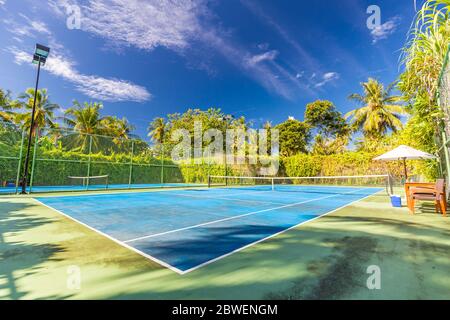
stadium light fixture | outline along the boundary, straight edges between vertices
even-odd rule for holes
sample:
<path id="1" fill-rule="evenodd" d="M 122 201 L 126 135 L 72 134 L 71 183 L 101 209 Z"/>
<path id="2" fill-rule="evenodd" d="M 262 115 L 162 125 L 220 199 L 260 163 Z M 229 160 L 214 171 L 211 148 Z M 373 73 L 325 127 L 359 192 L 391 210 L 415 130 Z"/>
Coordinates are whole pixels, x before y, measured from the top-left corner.
<path id="1" fill-rule="evenodd" d="M 35 51 L 32 62 L 33 64 L 37 64 L 38 66 L 35 88 L 32 112 L 31 116 L 31 120 L 28 139 L 27 151 L 25 159 L 24 168 L 24 173 L 22 179 L 22 189 L 21 193 L 26 195 L 26 191 L 28 179 L 29 160 L 30 156 L 33 131 L 35 119 L 36 104 L 38 87 L 39 83 L 40 73 L 41 66 L 45 65 L 45 64 L 50 52 L 50 48 L 46 46 L 40 44 L 36 44 Z"/>

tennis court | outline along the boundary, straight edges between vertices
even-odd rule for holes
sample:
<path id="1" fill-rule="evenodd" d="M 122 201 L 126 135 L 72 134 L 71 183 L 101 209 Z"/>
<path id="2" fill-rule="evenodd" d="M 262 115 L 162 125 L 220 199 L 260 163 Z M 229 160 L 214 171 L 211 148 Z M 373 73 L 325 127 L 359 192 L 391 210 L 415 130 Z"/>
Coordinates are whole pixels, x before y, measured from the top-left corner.
<path id="1" fill-rule="evenodd" d="M 313 185 L 274 184 L 273 180 L 263 180 L 259 183 L 251 185 L 240 178 L 241 184 L 232 184 L 233 180 L 227 180 L 228 186 L 216 188 L 203 188 L 146 192 L 140 192 L 40 197 L 34 198 L 39 202 L 96 231 L 152 260 L 181 274 L 189 272 L 257 243 L 272 237 L 294 227 L 322 216 L 384 190 L 378 187 L 319 186 Z"/>

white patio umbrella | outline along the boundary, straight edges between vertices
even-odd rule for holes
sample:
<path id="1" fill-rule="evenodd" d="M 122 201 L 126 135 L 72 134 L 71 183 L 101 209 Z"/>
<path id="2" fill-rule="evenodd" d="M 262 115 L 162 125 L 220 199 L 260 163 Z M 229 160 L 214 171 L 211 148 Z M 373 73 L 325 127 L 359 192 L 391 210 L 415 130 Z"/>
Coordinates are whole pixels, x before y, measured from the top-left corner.
<path id="1" fill-rule="evenodd" d="M 405 179 L 407 179 L 407 173 L 406 160 L 419 160 L 432 159 L 436 159 L 437 157 L 433 155 L 413 148 L 405 145 L 402 145 L 386 153 L 373 159 L 373 160 L 384 161 L 403 161 L 405 175 Z"/>

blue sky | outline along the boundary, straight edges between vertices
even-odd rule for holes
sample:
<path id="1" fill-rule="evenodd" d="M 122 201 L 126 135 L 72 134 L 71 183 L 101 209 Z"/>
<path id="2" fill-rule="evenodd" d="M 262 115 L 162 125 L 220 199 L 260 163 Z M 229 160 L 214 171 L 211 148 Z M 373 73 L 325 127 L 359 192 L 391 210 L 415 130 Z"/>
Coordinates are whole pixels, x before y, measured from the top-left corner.
<path id="1" fill-rule="evenodd" d="M 64 109 L 70 107 L 73 99 L 81 101 L 102 101 L 104 105 L 103 113 L 127 118 L 135 125 L 137 134 L 145 137 L 147 125 L 153 118 L 193 108 L 221 107 L 225 112 L 238 116 L 244 116 L 258 126 L 268 120 L 275 124 L 284 121 L 290 116 L 302 120 L 306 104 L 317 99 L 329 99 L 344 113 L 357 106 L 346 99 L 349 94 L 361 91 L 359 83 L 372 76 L 387 84 L 395 80 L 400 72 L 399 62 L 400 52 L 415 12 L 413 0 L 329 0 L 325 1 L 187 0 L 170 1 L 132 0 L 0 0 L 0 39 L 2 54 L 0 61 L 0 88 L 11 90 L 15 95 L 34 84 L 35 70 L 29 62 L 36 42 L 49 45 L 52 49 L 50 58 L 42 74 L 41 87 L 48 88 L 52 100 Z M 367 7 L 377 4 L 381 10 L 381 26 L 371 30 L 367 27 Z M 81 29 L 67 28 L 67 7 L 74 5 L 80 7 Z"/>

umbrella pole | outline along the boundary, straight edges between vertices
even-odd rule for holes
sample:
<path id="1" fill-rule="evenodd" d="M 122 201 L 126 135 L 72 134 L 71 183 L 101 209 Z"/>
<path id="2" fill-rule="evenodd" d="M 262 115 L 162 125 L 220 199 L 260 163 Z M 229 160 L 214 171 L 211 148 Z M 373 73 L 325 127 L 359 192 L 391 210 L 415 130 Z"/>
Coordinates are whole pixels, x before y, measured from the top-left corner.
<path id="1" fill-rule="evenodd" d="M 403 162 L 404 168 L 405 182 L 406 182 L 408 178 L 407 167 L 406 163 L 406 159 L 404 157 Z"/>

